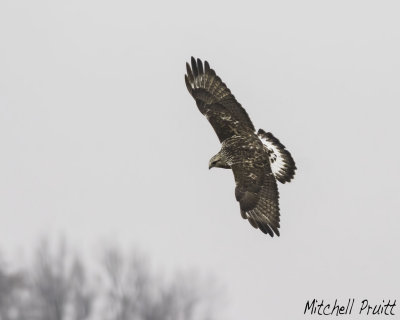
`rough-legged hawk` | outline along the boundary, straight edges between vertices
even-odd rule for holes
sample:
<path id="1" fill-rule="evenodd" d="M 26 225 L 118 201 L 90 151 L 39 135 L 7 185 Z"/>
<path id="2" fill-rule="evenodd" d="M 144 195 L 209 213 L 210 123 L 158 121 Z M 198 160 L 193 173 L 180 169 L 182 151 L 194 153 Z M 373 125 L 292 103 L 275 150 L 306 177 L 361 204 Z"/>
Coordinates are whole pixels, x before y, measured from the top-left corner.
<path id="1" fill-rule="evenodd" d="M 279 236 L 280 219 L 279 210 L 279 195 L 276 180 L 282 183 L 289 182 L 294 176 L 296 168 L 295 163 L 291 155 L 279 141 L 272 134 L 261 129 L 256 133 L 253 125 L 246 111 L 237 101 L 225 84 L 210 67 L 207 61 L 203 64 L 200 59 L 195 60 L 192 56 L 191 66 L 187 63 L 187 72 L 185 79 L 187 89 L 195 100 L 200 111 L 208 119 L 215 131 L 222 145 L 221 150 L 209 160 L 209 168 L 215 167 L 232 169 L 236 183 L 235 196 L 240 205 L 241 216 L 248 220 L 252 226 L 271 236 L 275 234 Z"/>

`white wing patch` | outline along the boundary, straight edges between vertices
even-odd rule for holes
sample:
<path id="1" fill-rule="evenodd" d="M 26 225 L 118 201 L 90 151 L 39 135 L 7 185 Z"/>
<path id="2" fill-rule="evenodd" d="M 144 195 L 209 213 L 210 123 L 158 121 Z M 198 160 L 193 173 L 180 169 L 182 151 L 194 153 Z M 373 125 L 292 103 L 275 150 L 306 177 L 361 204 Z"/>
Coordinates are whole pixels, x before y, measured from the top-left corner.
<path id="1" fill-rule="evenodd" d="M 278 139 L 273 136 L 270 132 L 266 133 L 263 129 L 259 129 L 258 133 L 257 133 L 259 137 L 268 151 L 271 168 L 274 175 L 276 179 L 282 183 L 289 182 L 294 176 L 296 168 L 295 163 L 289 151 L 285 149 L 284 145 L 282 145 Z"/>

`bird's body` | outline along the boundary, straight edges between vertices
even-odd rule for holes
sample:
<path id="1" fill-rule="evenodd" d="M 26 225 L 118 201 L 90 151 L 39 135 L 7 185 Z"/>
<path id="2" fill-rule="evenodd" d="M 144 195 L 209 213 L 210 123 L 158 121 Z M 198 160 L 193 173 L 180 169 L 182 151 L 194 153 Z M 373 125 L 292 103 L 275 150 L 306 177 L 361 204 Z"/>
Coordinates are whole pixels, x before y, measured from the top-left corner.
<path id="1" fill-rule="evenodd" d="M 271 133 L 267 133 L 260 129 L 257 133 L 247 113 L 236 100 L 227 87 L 210 67 L 206 60 L 204 67 L 200 59 L 195 60 L 192 56 L 191 67 L 187 63 L 187 74 L 185 80 L 188 90 L 195 100 L 200 112 L 205 115 L 213 127 L 221 143 L 221 149 L 215 156 L 210 159 L 209 168 L 216 167 L 232 169 L 236 184 L 235 195 L 240 204 L 241 214 L 244 219 L 248 219 L 252 226 L 271 236 L 275 234 L 279 235 L 279 195 L 276 180 L 283 183 L 288 182 L 293 178 L 296 167 L 291 155 L 279 141 Z"/>

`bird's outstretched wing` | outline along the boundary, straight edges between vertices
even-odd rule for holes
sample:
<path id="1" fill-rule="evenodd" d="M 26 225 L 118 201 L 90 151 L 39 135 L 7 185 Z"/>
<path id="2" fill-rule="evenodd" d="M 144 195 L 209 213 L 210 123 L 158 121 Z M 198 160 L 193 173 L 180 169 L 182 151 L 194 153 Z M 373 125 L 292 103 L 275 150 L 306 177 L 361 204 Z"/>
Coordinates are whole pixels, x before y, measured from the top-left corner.
<path id="1" fill-rule="evenodd" d="M 255 129 L 246 111 L 236 100 L 234 96 L 222 80 L 218 77 L 213 69 L 211 69 L 207 61 L 203 64 L 200 59 L 195 60 L 192 56 L 191 61 L 191 66 L 187 63 L 187 73 L 185 76 L 185 82 L 188 90 L 195 100 L 200 112 L 205 115 L 213 127 L 220 141 L 221 142 L 242 131 L 248 131 L 255 132 Z"/>
<path id="2" fill-rule="evenodd" d="M 280 141 L 272 135 L 272 133 L 259 129 L 257 134 L 261 140 L 268 150 L 269 159 L 271 166 L 272 171 L 277 180 L 282 183 L 289 182 L 291 181 L 295 174 L 296 166 L 294 161 L 290 153 Z"/>
<path id="3" fill-rule="evenodd" d="M 241 214 L 243 218 L 248 220 L 253 227 L 258 228 L 264 233 L 274 237 L 274 233 L 279 236 L 280 219 L 279 208 L 279 195 L 276 182 L 270 167 L 265 164 L 265 159 L 255 159 L 249 156 L 245 161 L 232 165 L 232 169 L 236 183 L 235 195 L 240 204 Z"/>

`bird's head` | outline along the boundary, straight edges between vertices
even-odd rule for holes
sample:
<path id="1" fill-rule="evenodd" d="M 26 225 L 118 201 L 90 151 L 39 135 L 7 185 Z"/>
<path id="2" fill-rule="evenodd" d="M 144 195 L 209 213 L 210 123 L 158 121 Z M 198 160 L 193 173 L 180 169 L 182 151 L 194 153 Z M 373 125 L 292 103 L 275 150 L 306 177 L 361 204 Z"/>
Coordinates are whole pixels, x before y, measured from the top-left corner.
<path id="1" fill-rule="evenodd" d="M 218 153 L 212 157 L 209 162 L 209 169 L 213 168 L 214 167 L 229 169 L 230 167 L 224 160 L 221 156 L 221 155 L 222 154 Z"/>

